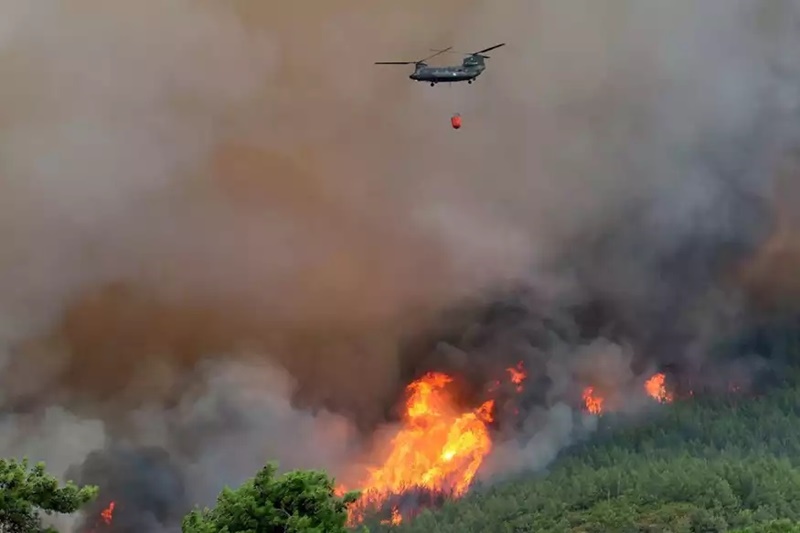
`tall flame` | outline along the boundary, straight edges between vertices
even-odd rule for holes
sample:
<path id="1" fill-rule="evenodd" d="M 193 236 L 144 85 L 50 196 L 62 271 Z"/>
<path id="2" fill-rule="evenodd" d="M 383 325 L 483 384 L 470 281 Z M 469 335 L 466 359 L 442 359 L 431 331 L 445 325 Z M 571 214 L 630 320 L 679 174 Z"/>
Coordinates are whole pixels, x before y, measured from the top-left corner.
<path id="1" fill-rule="evenodd" d="M 350 507 L 350 523 L 354 524 L 363 520 L 366 509 L 370 507 L 380 507 L 393 495 L 398 495 L 416 489 L 448 493 L 454 496 L 463 495 L 469 487 L 481 463 L 492 447 L 487 424 L 492 421 L 494 401 L 490 399 L 473 411 L 460 412 L 447 389 L 453 378 L 441 373 L 429 373 L 407 387 L 408 398 L 402 428 L 392 440 L 389 453 L 382 466 L 371 470 L 367 480 L 363 484 L 361 499 Z M 399 523 L 402 519 L 399 511 L 394 508 L 391 523 Z"/>
<path id="2" fill-rule="evenodd" d="M 596 414 L 601 414 L 603 410 L 604 399 L 595 393 L 595 388 L 590 386 L 585 388 L 582 396 L 586 408 L 589 413 Z"/>
<path id="3" fill-rule="evenodd" d="M 654 399 L 662 403 L 669 403 L 673 401 L 673 395 L 667 391 L 665 383 L 666 377 L 662 372 L 654 375 L 645 382 L 645 389 L 648 395 Z"/>

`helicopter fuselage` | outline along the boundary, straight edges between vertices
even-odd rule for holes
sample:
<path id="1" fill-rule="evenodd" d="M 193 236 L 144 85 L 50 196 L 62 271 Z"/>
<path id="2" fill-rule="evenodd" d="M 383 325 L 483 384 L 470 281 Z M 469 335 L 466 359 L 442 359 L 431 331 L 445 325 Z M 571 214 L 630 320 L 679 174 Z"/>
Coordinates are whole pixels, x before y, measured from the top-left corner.
<path id="1" fill-rule="evenodd" d="M 475 79 L 483 73 L 486 68 L 485 60 L 490 58 L 483 53 L 505 46 L 505 43 L 501 43 L 467 55 L 459 65 L 433 66 L 427 65 L 428 60 L 452 49 L 451 47 L 440 50 L 424 59 L 416 61 L 381 61 L 374 63 L 381 65 L 415 65 L 414 72 L 408 77 L 416 81 L 429 83 L 432 87 L 439 83 L 449 83 L 466 81 L 471 84 Z"/>
<path id="2" fill-rule="evenodd" d="M 467 81 L 470 83 L 476 78 L 481 75 L 485 69 L 485 65 L 466 66 L 460 65 L 458 66 L 445 66 L 439 67 L 425 66 L 421 66 L 412 73 L 409 78 L 416 81 L 429 83 L 433 85 L 440 83 L 447 83 Z"/>

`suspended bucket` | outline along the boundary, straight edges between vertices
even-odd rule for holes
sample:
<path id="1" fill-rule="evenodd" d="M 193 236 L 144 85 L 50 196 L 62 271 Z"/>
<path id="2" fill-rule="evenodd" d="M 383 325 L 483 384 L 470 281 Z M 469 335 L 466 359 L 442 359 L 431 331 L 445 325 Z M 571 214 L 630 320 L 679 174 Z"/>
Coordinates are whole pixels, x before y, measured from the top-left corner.
<path id="1" fill-rule="evenodd" d="M 458 129 L 462 126 L 462 122 L 460 114 L 456 113 L 451 118 L 451 125 L 453 129 Z"/>

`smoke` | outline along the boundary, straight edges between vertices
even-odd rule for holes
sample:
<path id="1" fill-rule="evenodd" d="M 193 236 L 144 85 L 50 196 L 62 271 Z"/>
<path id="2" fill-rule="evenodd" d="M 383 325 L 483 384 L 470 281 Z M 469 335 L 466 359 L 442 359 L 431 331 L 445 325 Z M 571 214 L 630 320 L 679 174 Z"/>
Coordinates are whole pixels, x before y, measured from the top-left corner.
<path id="1" fill-rule="evenodd" d="M 479 385 L 499 365 L 524 359 L 533 379 L 523 412 L 494 458 L 502 470 L 541 467 L 594 423 L 570 409 L 584 380 L 601 383 L 628 406 L 644 373 L 666 363 L 701 372 L 712 344 L 748 321 L 749 303 L 737 280 L 778 293 L 788 277 L 775 277 L 774 242 L 795 242 L 791 189 L 774 202 L 781 167 L 796 144 L 800 78 L 796 53 L 800 2 L 771 0 L 564 2 L 410 2 L 381 6 L 362 0 L 313 5 L 250 1 L 29 2 L 0 0 L 0 178 L 3 189 L 0 216 L 0 452 L 46 459 L 57 473 L 83 478 L 109 487 L 154 446 L 169 452 L 167 463 L 186 490 L 167 503 L 120 495 L 147 508 L 166 527 L 186 502 L 210 503 L 223 484 L 240 482 L 269 458 L 287 467 L 326 467 L 336 474 L 361 453 L 358 437 L 385 423 L 407 379 L 431 367 L 455 368 Z M 432 88 L 410 82 L 402 68 L 371 66 L 377 60 L 414 60 L 443 45 L 466 51 L 508 42 L 492 54 L 487 72 L 473 85 Z M 461 131 L 449 131 L 447 117 L 458 110 L 465 120 Z M 151 479 L 130 479 L 130 490 L 147 493 Z"/>
<path id="2" fill-rule="evenodd" d="M 92 531 L 97 529 L 101 510 L 113 502 L 115 503 L 112 516 L 114 531 L 123 532 L 146 531 L 159 531 L 166 525 L 179 523 L 189 504 L 185 499 L 186 491 L 180 471 L 172 462 L 170 456 L 162 448 L 146 448 L 135 450 L 113 448 L 103 452 L 91 452 L 81 466 L 79 472 L 68 471 L 66 475 L 82 484 L 90 484 L 103 487 L 106 498 L 101 507 L 94 502 L 95 511 L 87 519 L 82 531 Z M 121 502 L 117 508 L 116 501 Z"/>

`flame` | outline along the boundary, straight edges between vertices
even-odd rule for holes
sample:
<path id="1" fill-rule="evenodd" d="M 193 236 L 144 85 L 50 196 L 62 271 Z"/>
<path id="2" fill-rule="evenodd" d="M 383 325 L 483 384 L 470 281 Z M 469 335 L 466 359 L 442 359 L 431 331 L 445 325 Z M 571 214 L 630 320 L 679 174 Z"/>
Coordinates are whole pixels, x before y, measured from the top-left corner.
<path id="1" fill-rule="evenodd" d="M 523 388 L 522 384 L 525 380 L 527 378 L 527 374 L 523 367 L 523 363 L 519 362 L 516 367 L 511 367 L 506 369 L 506 370 L 510 377 L 511 382 L 516 385 L 517 392 L 522 392 Z"/>
<path id="2" fill-rule="evenodd" d="M 594 388 L 590 386 L 585 389 L 582 396 L 585 406 L 588 411 L 593 414 L 601 414 L 603 410 L 603 406 L 604 400 L 602 397 L 596 395 Z"/>
<path id="3" fill-rule="evenodd" d="M 95 533 L 97 528 L 100 522 L 106 526 L 111 526 L 113 519 L 113 515 L 115 507 L 115 502 L 111 501 L 108 506 L 101 511 L 99 515 L 99 521 L 95 523 L 97 524 L 91 529 L 91 533 Z"/>
<path id="4" fill-rule="evenodd" d="M 436 492 L 445 492 L 457 497 L 463 495 L 469 487 L 481 463 L 492 447 L 487 424 L 493 420 L 494 400 L 489 400 L 473 411 L 460 412 L 446 388 L 453 380 L 450 376 L 440 373 L 429 373 L 407 387 L 408 398 L 402 427 L 391 442 L 389 453 L 382 466 L 371 470 L 369 476 L 362 485 L 362 496 L 350 509 L 350 523 L 354 524 L 363 520 L 365 510 L 369 507 L 380 507 L 393 495 L 399 495 L 413 489 L 421 489 Z M 403 519 L 396 507 L 393 511 L 392 523 L 398 523 Z"/>
<path id="5" fill-rule="evenodd" d="M 397 507 L 396 506 L 392 508 L 391 517 L 390 519 L 384 520 L 381 521 L 381 524 L 388 525 L 398 525 L 402 523 L 402 517 Z"/>
<path id="6" fill-rule="evenodd" d="M 103 510 L 100 514 L 101 518 L 106 525 L 111 525 L 113 518 L 113 514 L 115 507 L 115 502 L 111 501 L 108 506 L 108 507 Z"/>
<path id="7" fill-rule="evenodd" d="M 650 377 L 645 383 L 644 387 L 647 394 L 654 399 L 661 403 L 670 403 L 674 400 L 674 395 L 666 389 L 666 376 L 661 372 Z M 596 414 L 601 414 L 606 410 L 605 399 L 597 393 L 593 386 L 588 386 L 583 390 L 582 398 L 586 409 L 589 413 Z M 693 393 L 689 391 L 690 397 Z"/>
<path id="8" fill-rule="evenodd" d="M 654 399 L 662 403 L 669 403 L 673 401 L 673 395 L 666 390 L 665 383 L 665 376 L 662 372 L 654 375 L 645 382 L 645 389 L 648 395 Z"/>

